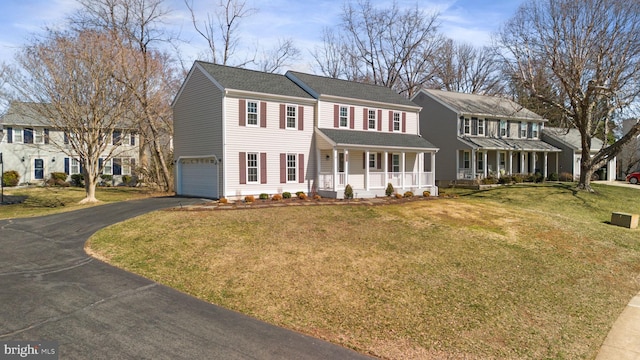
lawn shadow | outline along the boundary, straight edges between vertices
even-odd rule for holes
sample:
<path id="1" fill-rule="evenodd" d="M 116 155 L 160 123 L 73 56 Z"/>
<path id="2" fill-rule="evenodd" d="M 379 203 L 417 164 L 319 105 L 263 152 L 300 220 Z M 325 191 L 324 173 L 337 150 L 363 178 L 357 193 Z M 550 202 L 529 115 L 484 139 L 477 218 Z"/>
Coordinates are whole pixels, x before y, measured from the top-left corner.
<path id="1" fill-rule="evenodd" d="M 16 196 L 10 195 L 5 195 L 2 197 L 2 201 L 0 201 L 0 205 L 10 205 L 23 203 L 28 197 L 29 196 L 23 195 Z"/>

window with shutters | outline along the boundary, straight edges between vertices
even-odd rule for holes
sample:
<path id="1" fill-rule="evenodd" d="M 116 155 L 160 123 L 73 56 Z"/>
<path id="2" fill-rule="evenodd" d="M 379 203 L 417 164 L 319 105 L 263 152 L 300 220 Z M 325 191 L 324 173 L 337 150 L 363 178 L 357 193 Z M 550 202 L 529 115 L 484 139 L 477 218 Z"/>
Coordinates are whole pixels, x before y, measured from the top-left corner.
<path id="1" fill-rule="evenodd" d="M 499 121 L 500 137 L 507 137 L 507 121 L 503 120 L 501 120 Z"/>
<path id="2" fill-rule="evenodd" d="M 368 110 L 368 129 L 376 130 L 377 119 L 376 116 L 376 112 L 377 111 L 369 109 L 371 110 Z"/>
<path id="3" fill-rule="evenodd" d="M 525 122 L 520 122 L 520 128 L 519 133 L 521 138 L 526 138 L 527 136 L 527 123 Z"/>
<path id="4" fill-rule="evenodd" d="M 256 101 L 247 101 L 246 104 L 247 107 L 246 112 L 247 119 L 246 120 L 246 125 L 249 126 L 258 126 L 258 102 Z"/>
<path id="5" fill-rule="evenodd" d="M 297 178 L 297 155 L 295 154 L 287 154 L 286 157 L 286 166 L 287 182 L 296 182 Z"/>
<path id="6" fill-rule="evenodd" d="M 247 183 L 257 183 L 258 181 L 258 171 L 259 173 L 258 164 L 258 153 L 247 153 Z"/>
<path id="7" fill-rule="evenodd" d="M 286 108 L 286 128 L 289 129 L 296 129 L 297 127 L 297 107 L 293 105 L 287 105 Z"/>
<path id="8" fill-rule="evenodd" d="M 394 112 L 393 115 L 393 131 L 401 131 L 401 116 L 399 112 Z"/>
<path id="9" fill-rule="evenodd" d="M 463 121 L 463 134 L 467 135 L 471 133 L 471 120 L 468 118 L 464 118 Z"/>
<path id="10" fill-rule="evenodd" d="M 345 106 L 340 106 L 339 111 L 339 127 L 348 127 L 349 123 L 348 112 L 348 108 Z"/>
<path id="11" fill-rule="evenodd" d="M 79 174 L 80 172 L 80 163 L 78 159 L 71 159 L 70 170 L 70 174 Z"/>
<path id="12" fill-rule="evenodd" d="M 484 136 L 485 132 L 485 120 L 483 119 L 478 119 L 477 122 L 477 135 L 479 135 Z"/>
<path id="13" fill-rule="evenodd" d="M 377 167 L 377 153 L 369 153 L 369 159 L 368 164 L 369 162 L 369 168 L 376 169 Z"/>

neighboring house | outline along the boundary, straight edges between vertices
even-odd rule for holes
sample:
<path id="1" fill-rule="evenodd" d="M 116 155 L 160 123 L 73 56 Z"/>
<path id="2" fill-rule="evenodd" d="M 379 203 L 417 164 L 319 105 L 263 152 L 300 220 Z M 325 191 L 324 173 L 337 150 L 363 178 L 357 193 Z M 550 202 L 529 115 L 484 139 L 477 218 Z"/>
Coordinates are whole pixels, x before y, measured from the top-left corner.
<path id="1" fill-rule="evenodd" d="M 636 171 L 640 171 L 640 134 L 629 141 L 629 143 L 625 144 L 617 158 L 618 168 L 617 174 L 619 179 L 624 179 L 630 173 Z M 638 121 L 637 119 L 626 119 L 622 121 L 622 134 L 626 134 Z"/>
<path id="2" fill-rule="evenodd" d="M 474 181 L 479 179 L 519 173 L 524 174 L 540 173 L 546 178 L 551 173 L 559 171 L 555 165 L 560 149 L 541 140 L 540 135 L 546 120 L 538 115 L 508 99 L 498 97 L 423 89 L 411 99 L 422 108 L 420 115 L 420 128 L 422 136 L 440 148 L 436 170 L 438 182 L 446 186 L 453 182 L 462 181 Z"/>
<path id="3" fill-rule="evenodd" d="M 42 184 L 50 178 L 50 174 L 54 172 L 63 172 L 69 175 L 82 173 L 78 157 L 73 155 L 73 151 L 68 144 L 68 134 L 53 127 L 49 121 L 40 117 L 33 109 L 35 103 L 13 102 L 4 116 L 0 120 L 0 151 L 3 155 L 4 171 L 15 170 L 20 174 L 20 184 Z M 116 185 L 121 182 L 121 175 L 133 175 L 138 156 L 137 136 L 120 131 L 116 131 L 108 135 L 107 141 L 120 143 L 121 136 L 126 136 L 124 143 L 118 151 L 117 155 L 104 164 L 103 174 L 113 176 L 113 181 Z"/>
<path id="4" fill-rule="evenodd" d="M 582 156 L 581 137 L 578 129 L 570 129 L 546 127 L 542 132 L 542 139 L 556 147 L 560 148 L 562 151 L 559 157 L 557 166 L 559 174 L 566 173 L 571 175 L 575 179 L 579 179 L 581 171 L 580 161 Z M 593 174 L 592 180 L 609 180 L 611 181 L 616 179 L 616 159 L 615 157 L 604 166 Z M 603 141 L 597 138 L 592 138 L 590 151 L 592 156 L 603 148 Z"/>
<path id="5" fill-rule="evenodd" d="M 417 191 L 428 190 L 437 195 L 432 174 L 423 170 L 425 158 L 432 164 L 436 149 L 418 135 L 418 107 L 404 99 L 390 89 L 293 72 L 282 75 L 272 74 L 196 61 L 174 100 L 174 155 L 176 162 L 176 194 L 216 198 L 240 198 L 249 195 L 303 192 L 338 198 L 344 197 L 344 187 L 349 183 L 358 197 L 383 195 L 388 182 L 397 188 Z"/>

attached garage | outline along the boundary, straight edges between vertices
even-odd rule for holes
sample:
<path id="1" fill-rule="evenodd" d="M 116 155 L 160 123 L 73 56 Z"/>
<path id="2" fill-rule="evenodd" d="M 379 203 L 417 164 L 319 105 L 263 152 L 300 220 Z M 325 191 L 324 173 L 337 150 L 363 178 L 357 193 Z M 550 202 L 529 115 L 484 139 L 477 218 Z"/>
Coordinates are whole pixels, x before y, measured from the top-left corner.
<path id="1" fill-rule="evenodd" d="M 218 159 L 213 155 L 212 157 L 182 158 L 178 160 L 177 174 L 178 184 L 176 191 L 178 195 L 208 198 L 219 198 L 218 183 Z"/>

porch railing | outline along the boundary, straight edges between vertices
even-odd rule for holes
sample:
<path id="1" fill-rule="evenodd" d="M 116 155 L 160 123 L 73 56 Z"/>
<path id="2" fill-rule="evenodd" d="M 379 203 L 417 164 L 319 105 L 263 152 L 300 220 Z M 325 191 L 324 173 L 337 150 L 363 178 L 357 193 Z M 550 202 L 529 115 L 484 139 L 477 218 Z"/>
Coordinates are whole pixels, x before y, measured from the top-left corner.
<path id="1" fill-rule="evenodd" d="M 368 174 L 369 189 L 384 189 L 389 182 L 396 188 L 401 188 L 403 178 L 405 188 L 417 188 L 418 184 L 422 187 L 435 186 L 435 180 L 432 172 L 414 173 L 405 173 L 399 172 L 395 173 L 389 172 L 385 179 L 385 173 L 374 172 Z M 334 189 L 334 173 L 319 173 L 318 190 L 342 190 L 346 186 L 347 176 L 345 173 L 337 173 L 338 181 L 337 188 Z M 348 174 L 348 181 L 354 189 L 365 187 L 364 174 Z"/>

